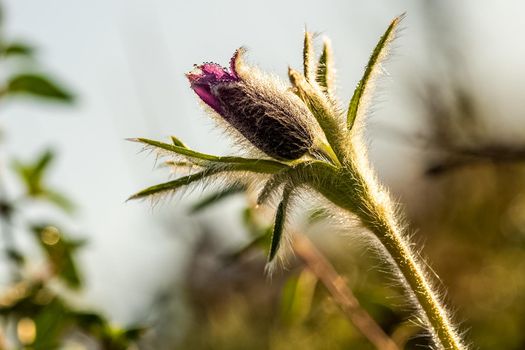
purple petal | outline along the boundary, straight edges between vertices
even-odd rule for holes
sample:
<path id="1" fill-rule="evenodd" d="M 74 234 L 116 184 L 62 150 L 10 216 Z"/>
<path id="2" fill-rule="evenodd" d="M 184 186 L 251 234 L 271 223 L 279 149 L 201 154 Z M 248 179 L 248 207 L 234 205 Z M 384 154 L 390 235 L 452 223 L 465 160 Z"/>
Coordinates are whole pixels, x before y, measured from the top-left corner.
<path id="1" fill-rule="evenodd" d="M 230 73 L 226 68 L 214 63 L 205 63 L 197 67 L 186 75 L 191 85 L 191 87 L 195 92 L 203 101 L 217 112 L 221 113 L 220 101 L 212 94 L 212 87 L 218 84 L 226 82 L 230 82 L 238 80 L 236 76 Z"/>
<path id="2" fill-rule="evenodd" d="M 201 99 L 204 102 L 218 113 L 221 114 L 222 110 L 220 106 L 220 101 L 211 93 L 210 86 L 208 85 L 193 85 L 192 83 L 192 88 L 194 91 Z"/>

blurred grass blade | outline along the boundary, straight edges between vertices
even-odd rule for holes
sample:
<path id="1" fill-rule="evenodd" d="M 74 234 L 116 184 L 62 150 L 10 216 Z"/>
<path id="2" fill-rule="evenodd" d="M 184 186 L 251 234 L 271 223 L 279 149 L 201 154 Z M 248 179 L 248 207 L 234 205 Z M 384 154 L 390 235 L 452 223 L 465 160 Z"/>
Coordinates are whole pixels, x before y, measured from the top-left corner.
<path id="1" fill-rule="evenodd" d="M 229 253 L 225 257 L 226 259 L 233 262 L 237 260 L 242 257 L 249 252 L 253 251 L 255 249 L 267 251 L 269 248 L 268 240 L 271 236 L 272 231 L 270 226 L 270 229 L 263 233 L 255 237 L 250 241 L 239 249 Z"/>
<path id="2" fill-rule="evenodd" d="M 73 95 L 64 88 L 60 86 L 44 75 L 32 74 L 20 74 L 9 79 L 7 89 L 8 94 L 18 95 L 23 94 L 70 103 L 74 99 Z"/>
<path id="3" fill-rule="evenodd" d="M 289 278 L 284 287 L 281 299 L 281 315 L 282 321 L 289 326 L 298 325 L 303 322 L 304 322 L 311 310 L 316 287 L 318 281 L 315 275 L 308 268 L 304 268 L 299 275 Z"/>
<path id="4" fill-rule="evenodd" d="M 35 163 L 33 173 L 36 177 L 40 178 L 44 175 L 43 174 L 48 167 L 50 163 L 51 163 L 55 156 L 53 151 L 50 150 L 46 150 Z"/>
<path id="5" fill-rule="evenodd" d="M 363 110 L 366 106 L 366 99 L 370 98 L 373 80 L 377 77 L 383 61 L 387 58 L 390 45 L 393 41 L 399 24 L 406 15 L 402 14 L 394 19 L 379 40 L 370 57 L 363 76 L 357 86 L 350 102 L 347 114 L 347 126 L 348 130 L 351 130 L 355 122 L 355 120 L 363 114 Z"/>
<path id="6" fill-rule="evenodd" d="M 326 93 L 328 97 L 333 97 L 335 76 L 333 66 L 333 56 L 330 39 L 326 38 L 325 37 L 323 45 L 323 50 L 319 59 L 316 72 L 316 80 L 322 90 Z"/>
<path id="7" fill-rule="evenodd" d="M 46 199 L 54 204 L 63 210 L 67 213 L 73 213 L 75 209 L 75 205 L 68 197 L 61 193 L 57 191 L 47 189 L 49 190 L 45 190 L 45 195 Z"/>
<path id="8" fill-rule="evenodd" d="M 272 262 L 276 255 L 280 246 L 282 236 L 286 220 L 287 209 L 289 202 L 291 191 L 292 189 L 290 185 L 287 185 L 283 192 L 283 197 L 277 209 L 275 219 L 271 240 L 271 244 L 268 258 L 268 262 Z"/>
<path id="9" fill-rule="evenodd" d="M 207 196 L 193 205 L 190 209 L 190 213 L 194 214 L 215 204 L 221 201 L 226 198 L 245 191 L 247 187 L 243 184 L 238 183 L 218 191 Z"/>
<path id="10" fill-rule="evenodd" d="M 313 46 L 313 42 L 312 33 L 305 30 L 304 42 L 303 51 L 303 63 L 304 75 L 307 81 L 311 83 L 314 82 L 316 66 L 315 68 L 315 54 Z"/>
<path id="11" fill-rule="evenodd" d="M 27 44 L 20 42 L 12 42 L 2 47 L 1 52 L 4 56 L 8 57 L 9 56 L 14 56 L 16 55 L 29 57 L 33 56 L 34 52 L 35 51 L 33 47 Z"/>

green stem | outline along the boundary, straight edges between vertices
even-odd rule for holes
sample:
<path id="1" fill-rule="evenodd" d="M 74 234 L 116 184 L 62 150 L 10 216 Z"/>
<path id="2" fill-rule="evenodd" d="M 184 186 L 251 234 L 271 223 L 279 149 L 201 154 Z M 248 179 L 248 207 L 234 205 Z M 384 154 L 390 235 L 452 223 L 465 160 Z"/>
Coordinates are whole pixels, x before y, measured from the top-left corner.
<path id="1" fill-rule="evenodd" d="M 387 193 L 377 182 L 373 176 L 362 176 L 371 170 L 366 169 L 366 165 L 353 163 L 344 168 L 333 171 L 328 168 L 317 172 L 319 181 L 313 184 L 315 188 L 333 203 L 358 216 L 362 222 L 378 239 L 390 257 L 392 262 L 404 278 L 407 290 L 412 294 L 426 319 L 436 345 L 447 350 L 459 350 L 464 349 L 460 339 L 449 320 L 449 316 L 433 289 L 422 268 L 402 230 L 394 214 L 394 210 Z"/>
<path id="2" fill-rule="evenodd" d="M 382 244 L 405 279 L 408 289 L 416 299 L 428 322 L 435 340 L 439 342 L 445 350 L 458 350 L 463 349 L 460 339 L 450 322 L 448 314 L 434 291 L 430 282 L 425 275 L 403 232 L 394 215 L 392 205 L 385 192 L 380 187 L 373 178 L 365 179 L 354 172 L 352 176 L 354 181 L 360 184 L 363 201 L 359 207 L 357 213 L 367 228 L 372 231 Z M 376 191 L 371 191 L 372 187 Z"/>
<path id="3" fill-rule="evenodd" d="M 463 348 L 459 339 L 449 320 L 447 313 L 434 291 L 410 249 L 408 243 L 403 236 L 402 233 L 392 229 L 392 225 L 385 223 L 382 229 L 375 229 L 374 233 L 392 258 L 405 279 L 411 292 L 413 293 L 433 330 L 434 336 L 438 338 L 444 349 L 451 350 L 459 350 Z"/>

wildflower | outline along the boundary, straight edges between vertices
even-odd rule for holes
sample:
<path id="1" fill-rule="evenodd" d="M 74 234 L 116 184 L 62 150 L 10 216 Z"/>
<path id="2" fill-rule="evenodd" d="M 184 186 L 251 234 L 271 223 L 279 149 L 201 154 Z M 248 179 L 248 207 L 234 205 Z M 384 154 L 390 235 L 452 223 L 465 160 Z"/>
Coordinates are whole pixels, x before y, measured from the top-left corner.
<path id="1" fill-rule="evenodd" d="M 205 104 L 212 108 L 223 119 L 262 152 L 273 158 L 283 160 L 294 160 L 299 158 L 309 151 L 313 145 L 313 135 L 307 120 L 312 120 L 311 113 L 301 101 L 292 93 L 282 88 L 270 78 L 263 77 L 258 71 L 252 70 L 243 74 L 243 70 L 237 68 L 242 66 L 242 56 L 243 50 L 239 48 L 231 59 L 230 70 L 213 63 L 206 63 L 196 66 L 194 70 L 187 74 L 192 88 Z"/>
<path id="2" fill-rule="evenodd" d="M 272 159 L 215 156 L 194 151 L 174 137 L 171 144 L 145 139 L 134 139 L 183 161 L 172 161 L 172 165 L 188 167 L 192 173 L 174 180 L 150 187 L 131 196 L 136 199 L 174 191 L 219 175 L 225 175 L 226 181 L 242 181 L 233 174 L 254 175 L 254 181 L 265 181 L 258 203 L 278 192 L 281 200 L 277 208 L 269 253 L 269 263 L 273 262 L 286 229 L 287 214 L 293 204 L 292 197 L 299 191 L 310 191 L 330 202 L 338 213 L 357 216 L 363 226 L 373 234 L 382 248 L 381 252 L 391 264 L 415 302 L 437 348 L 457 350 L 464 349 L 462 342 L 431 284 L 424 273 L 424 266 L 414 252 L 387 191 L 381 186 L 370 167 L 357 123 L 363 123 L 376 77 L 380 75 L 382 66 L 403 16 L 393 20 L 373 51 L 363 76 L 356 88 L 347 110 L 346 124 L 334 96 L 332 60 L 329 43 L 325 42 L 323 53 L 316 64 L 311 34 L 306 32 L 303 56 L 304 74 L 290 68 L 289 73 L 292 89 L 283 88 L 274 80 L 252 68 L 243 67 L 242 50 L 235 52 L 229 70 L 213 63 L 202 64 L 187 75 L 192 88 L 206 105 L 232 128 Z M 302 157 L 309 152 L 312 157 Z"/>

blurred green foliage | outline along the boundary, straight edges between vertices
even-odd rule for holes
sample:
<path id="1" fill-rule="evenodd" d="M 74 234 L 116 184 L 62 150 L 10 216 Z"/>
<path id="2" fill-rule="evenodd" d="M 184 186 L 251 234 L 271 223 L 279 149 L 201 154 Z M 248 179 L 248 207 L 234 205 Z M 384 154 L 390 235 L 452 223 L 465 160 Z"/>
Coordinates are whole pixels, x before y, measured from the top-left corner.
<path id="1" fill-rule="evenodd" d="M 7 82 L 7 95 L 28 95 L 32 97 L 36 97 L 48 99 L 55 99 L 64 102 L 73 102 L 73 95 L 55 83 L 46 76 L 37 74 L 25 73 L 27 74 L 20 74 L 13 77 Z"/>
<path id="2" fill-rule="evenodd" d="M 110 324 L 104 316 L 92 311 L 80 310 L 65 296 L 83 287 L 82 273 L 77 261 L 77 252 L 86 241 L 71 238 L 53 222 L 45 219 L 40 222 L 34 222 L 24 216 L 24 207 L 51 203 L 59 210 L 71 215 L 75 207 L 70 199 L 45 181 L 55 157 L 54 151 L 45 150 L 32 161 L 24 162 L 10 156 L 12 167 L 0 163 L 0 228 L 2 232 L 2 244 L 7 262 L 11 264 L 11 279 L 8 285 L 0 287 L 0 350 L 23 349 L 42 350 L 95 347 L 106 350 L 123 350 L 132 347 L 145 330 L 141 327 L 120 328 Z M 61 103 L 71 103 L 74 99 L 73 94 L 48 75 L 41 72 L 33 47 L 23 42 L 8 42 L 0 32 L 0 65 L 6 66 L 5 60 L 15 61 L 17 69 L 9 72 L 6 81 L 0 84 L 0 103 L 13 96 L 25 96 L 30 99 L 36 98 Z M 35 258 L 27 254 L 17 246 L 18 235 L 31 231 L 33 241 L 40 247 L 44 261 L 36 273 L 27 269 L 27 265 Z M 22 187 L 22 193 L 12 192 L 13 186 L 8 186 L 3 175 L 12 169 Z"/>

